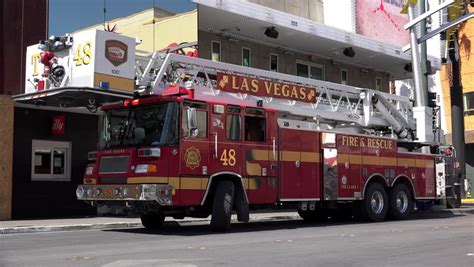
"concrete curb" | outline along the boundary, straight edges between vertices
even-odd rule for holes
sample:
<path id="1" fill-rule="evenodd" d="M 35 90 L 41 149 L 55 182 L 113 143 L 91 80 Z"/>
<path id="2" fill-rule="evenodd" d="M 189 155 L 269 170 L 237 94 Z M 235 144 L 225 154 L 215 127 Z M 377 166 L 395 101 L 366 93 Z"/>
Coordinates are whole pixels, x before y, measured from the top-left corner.
<path id="1" fill-rule="evenodd" d="M 135 222 L 125 222 L 103 223 L 77 224 L 73 223 L 65 225 L 37 226 L 0 227 L 0 235 L 32 233 L 48 232 L 71 231 L 96 230 L 125 229 L 128 228 L 139 228 L 143 227 L 140 221 Z M 444 209 L 436 210 L 418 211 L 414 214 L 414 218 L 425 218 L 447 216 L 459 216 L 474 215 L 474 207 L 464 207 L 466 208 L 452 209 Z M 250 222 L 284 221 L 285 220 L 301 220 L 300 216 L 295 211 L 294 214 L 288 213 L 284 215 L 274 214 L 276 215 L 261 214 L 251 215 Z M 172 220 L 166 222 L 176 222 L 183 225 L 199 222 L 209 222 L 210 218 L 198 219 L 189 218 L 191 219 L 179 220 Z M 236 224 L 237 220 L 233 215 L 232 222 Z"/>

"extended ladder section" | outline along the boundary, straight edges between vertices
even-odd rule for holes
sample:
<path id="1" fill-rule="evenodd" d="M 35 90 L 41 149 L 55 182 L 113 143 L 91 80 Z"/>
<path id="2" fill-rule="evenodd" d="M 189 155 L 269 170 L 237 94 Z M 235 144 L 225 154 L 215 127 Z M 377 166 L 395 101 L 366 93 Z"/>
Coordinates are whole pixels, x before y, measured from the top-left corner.
<path id="1" fill-rule="evenodd" d="M 269 108 L 299 116 L 309 117 L 316 121 L 335 125 L 358 128 L 359 132 L 374 130 L 387 131 L 393 131 L 402 139 L 412 138 L 412 131 L 416 130 L 412 104 L 407 97 L 399 96 L 368 89 L 344 85 L 263 70 L 219 62 L 173 54 L 154 53 L 151 57 L 137 59 L 137 89 L 143 88 L 142 93 L 149 94 L 163 94 L 164 90 L 174 85 L 194 90 L 194 99 L 238 104 L 248 106 L 258 106 Z M 226 91 L 222 88 L 231 88 Z M 308 97 L 303 99 L 298 96 Z"/>

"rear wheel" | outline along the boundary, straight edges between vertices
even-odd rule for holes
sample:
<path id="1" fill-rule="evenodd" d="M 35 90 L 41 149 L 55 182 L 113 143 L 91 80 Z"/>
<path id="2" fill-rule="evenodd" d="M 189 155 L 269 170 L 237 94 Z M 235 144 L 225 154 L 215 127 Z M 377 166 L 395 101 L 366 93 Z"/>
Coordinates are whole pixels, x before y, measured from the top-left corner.
<path id="1" fill-rule="evenodd" d="M 141 216 L 141 221 L 144 227 L 149 230 L 154 230 L 158 229 L 162 226 L 165 219 L 165 216 L 161 214 L 144 214 L 142 215 Z"/>
<path id="2" fill-rule="evenodd" d="M 370 183 L 367 188 L 364 199 L 361 206 L 361 213 L 364 219 L 376 222 L 384 220 L 386 216 L 388 208 L 388 198 L 385 190 L 383 186 L 377 183 Z"/>
<path id="3" fill-rule="evenodd" d="M 398 220 L 405 219 L 409 216 L 413 208 L 414 202 L 413 204 L 411 193 L 409 189 L 406 185 L 402 184 L 396 184 L 391 191 L 390 197 L 389 216 L 394 219 Z"/>
<path id="4" fill-rule="evenodd" d="M 217 186 L 214 197 L 212 213 L 211 222 L 211 227 L 212 231 L 224 232 L 230 229 L 231 214 L 232 212 L 235 188 L 233 182 L 229 181 L 220 181 Z"/>

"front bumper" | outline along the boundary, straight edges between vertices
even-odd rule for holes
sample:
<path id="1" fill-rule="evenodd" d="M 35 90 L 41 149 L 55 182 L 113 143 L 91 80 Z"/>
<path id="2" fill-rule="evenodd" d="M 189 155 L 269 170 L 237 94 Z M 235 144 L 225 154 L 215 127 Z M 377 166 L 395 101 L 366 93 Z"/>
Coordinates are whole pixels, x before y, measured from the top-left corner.
<path id="1" fill-rule="evenodd" d="M 76 195 L 78 200 L 93 201 L 154 201 L 163 206 L 168 206 L 172 205 L 173 188 L 171 185 L 155 184 L 135 184 L 133 185 L 79 185 L 76 190 Z"/>

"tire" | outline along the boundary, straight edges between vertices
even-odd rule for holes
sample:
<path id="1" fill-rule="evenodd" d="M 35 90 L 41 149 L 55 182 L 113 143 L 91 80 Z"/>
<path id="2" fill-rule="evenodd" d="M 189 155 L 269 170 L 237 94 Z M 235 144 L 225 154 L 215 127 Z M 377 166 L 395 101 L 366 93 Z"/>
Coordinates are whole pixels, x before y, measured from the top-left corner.
<path id="1" fill-rule="evenodd" d="M 234 185 L 232 181 L 220 181 L 217 185 L 214 197 L 212 213 L 211 222 L 211 230 L 217 232 L 227 232 L 230 228 L 230 224 L 233 205 L 234 195 L 235 190 Z"/>
<path id="2" fill-rule="evenodd" d="M 147 230 L 156 230 L 160 228 L 161 228 L 165 219 L 165 216 L 161 214 L 144 214 L 140 216 L 142 224 Z"/>
<path id="3" fill-rule="evenodd" d="M 412 211 L 414 206 L 414 201 L 413 203 L 411 192 L 407 186 L 403 184 L 396 184 L 391 191 L 390 195 L 389 212 L 389 217 L 396 220 L 400 220 L 407 219 Z"/>
<path id="4" fill-rule="evenodd" d="M 370 183 L 367 188 L 364 199 L 361 204 L 361 214 L 363 219 L 375 222 L 379 222 L 384 220 L 387 214 L 388 206 L 388 199 L 387 194 L 383 186 L 378 183 Z"/>

